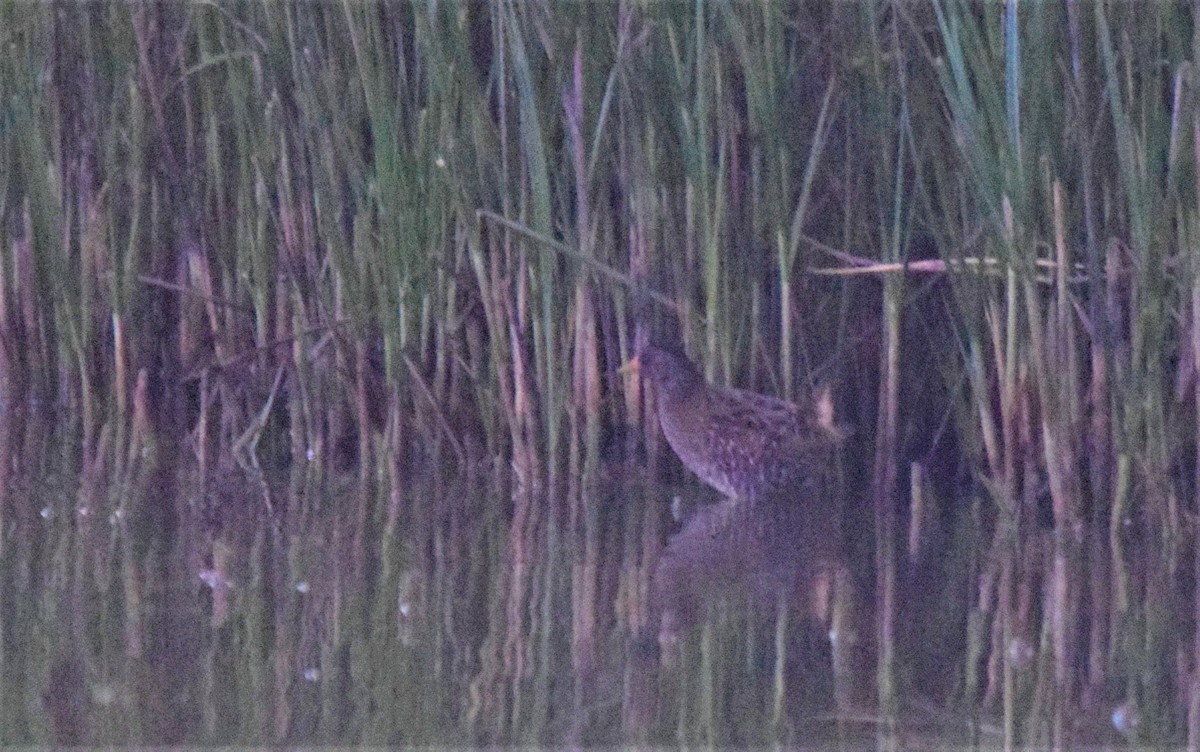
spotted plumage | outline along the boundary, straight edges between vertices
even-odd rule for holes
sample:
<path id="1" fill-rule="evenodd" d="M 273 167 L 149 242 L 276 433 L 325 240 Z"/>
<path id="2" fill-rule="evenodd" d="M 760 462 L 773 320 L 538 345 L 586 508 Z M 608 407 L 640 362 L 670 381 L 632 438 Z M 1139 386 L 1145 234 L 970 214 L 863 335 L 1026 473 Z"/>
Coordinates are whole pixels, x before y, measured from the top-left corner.
<path id="1" fill-rule="evenodd" d="M 743 390 L 711 386 L 685 357 L 660 348 L 647 347 L 637 356 L 637 368 L 654 384 L 657 412 L 664 435 L 684 465 L 711 486 L 731 498 L 751 499 L 782 492 L 805 492 L 828 471 L 833 451 L 845 436 L 833 422 L 832 411 L 827 399 L 805 406 Z"/>

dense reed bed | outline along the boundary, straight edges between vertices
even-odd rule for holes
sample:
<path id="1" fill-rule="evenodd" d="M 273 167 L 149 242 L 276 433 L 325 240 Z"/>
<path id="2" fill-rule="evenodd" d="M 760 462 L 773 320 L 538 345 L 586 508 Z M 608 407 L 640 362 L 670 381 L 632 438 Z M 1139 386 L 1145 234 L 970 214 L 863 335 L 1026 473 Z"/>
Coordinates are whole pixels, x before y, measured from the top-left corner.
<path id="1" fill-rule="evenodd" d="M 31 424 L 55 416 L 58 451 L 85 477 L 115 488 L 152 484 L 162 455 L 194 455 L 207 484 L 234 458 L 249 472 L 285 465 L 313 475 L 352 468 L 374 492 L 347 496 L 360 527 L 445 519 L 452 500 L 413 498 L 400 491 L 416 466 L 478 477 L 503 488 L 486 610 L 469 722 L 481 738 L 529 738 L 546 703 L 516 701 L 532 686 L 545 695 L 553 645 L 527 642 L 559 595 L 573 607 L 569 665 L 586 676 L 602 651 L 601 626 L 641 629 L 646 573 L 635 566 L 616 585 L 599 576 L 601 554 L 622 548 L 654 554 L 664 524 L 657 508 L 623 540 L 607 534 L 596 486 L 626 463 L 672 468 L 638 383 L 615 372 L 639 339 L 677 324 L 710 379 L 794 398 L 831 383 L 842 420 L 854 427 L 828 507 L 841 521 L 862 590 L 879 719 L 893 721 L 916 694 L 1002 726 L 1007 743 L 1063 744 L 1078 732 L 1074 719 L 1119 715 L 1137 741 L 1200 744 L 1196 499 L 1200 489 L 1200 121 L 1194 60 L 1200 41 L 1191 5 L 1150 4 L 513 2 L 468 3 L 4 3 L 0 18 L 0 402 L 6 424 L 2 483 L 20 470 Z M 149 504 L 132 517 L 169 531 L 172 512 Z M 36 514 L 6 501 L 7 518 Z"/>

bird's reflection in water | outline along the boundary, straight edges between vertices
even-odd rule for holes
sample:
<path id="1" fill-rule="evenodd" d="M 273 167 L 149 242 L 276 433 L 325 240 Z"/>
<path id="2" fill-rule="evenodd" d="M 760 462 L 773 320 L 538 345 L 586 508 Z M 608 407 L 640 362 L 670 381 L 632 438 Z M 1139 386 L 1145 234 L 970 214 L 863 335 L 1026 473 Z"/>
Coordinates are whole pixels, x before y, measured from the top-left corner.
<path id="1" fill-rule="evenodd" d="M 844 561 L 835 511 L 789 494 L 777 494 L 749 502 L 732 498 L 696 508 L 665 548 L 656 566 L 651 597 L 657 619 L 657 634 L 644 634 L 634 642 L 633 670 L 649 682 L 662 666 L 669 669 L 681 653 L 681 640 L 691 628 L 700 625 L 715 603 L 727 603 L 768 616 L 786 616 L 791 635 L 820 636 L 831 641 L 820 651 L 836 708 L 843 711 L 859 693 L 853 686 L 852 666 L 858 664 L 853 587 Z M 650 722 L 651 707 L 627 707 L 627 722 L 637 727 Z M 627 699 L 632 705 L 653 704 L 645 694 L 639 698 L 636 691 Z M 814 663 L 811 655 L 797 657 L 810 667 Z M 805 667 L 801 681 L 815 678 Z M 804 688 L 788 686 L 789 695 Z"/>

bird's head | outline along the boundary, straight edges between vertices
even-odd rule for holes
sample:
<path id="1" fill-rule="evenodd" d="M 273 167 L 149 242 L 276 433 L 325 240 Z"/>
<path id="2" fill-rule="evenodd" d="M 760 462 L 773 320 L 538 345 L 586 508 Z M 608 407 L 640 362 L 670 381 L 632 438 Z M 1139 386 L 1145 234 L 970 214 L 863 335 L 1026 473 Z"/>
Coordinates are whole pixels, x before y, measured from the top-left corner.
<path id="1" fill-rule="evenodd" d="M 621 370 L 638 372 L 653 383 L 656 390 L 664 397 L 671 399 L 684 397 L 704 384 L 703 376 L 689 360 L 682 354 L 654 346 L 646 346 Z"/>

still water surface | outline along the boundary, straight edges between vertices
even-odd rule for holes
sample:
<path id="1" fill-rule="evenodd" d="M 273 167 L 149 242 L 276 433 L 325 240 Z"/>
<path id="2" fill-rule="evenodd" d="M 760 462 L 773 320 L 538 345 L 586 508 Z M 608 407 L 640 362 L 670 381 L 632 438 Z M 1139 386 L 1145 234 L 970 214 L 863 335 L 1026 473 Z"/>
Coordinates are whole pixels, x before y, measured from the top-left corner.
<path id="1" fill-rule="evenodd" d="M 695 484 L 675 489 L 644 483 L 636 464 L 608 470 L 593 494 L 523 493 L 506 486 L 504 469 L 480 464 L 447 477 L 387 472 L 328 474 L 303 466 L 268 477 L 234 466 L 203 476 L 186 462 L 160 463 L 130 480 L 58 471 L 50 464 L 28 463 L 4 483 L 0 571 L 0 744 L 508 744 L 583 745 L 631 742 L 739 745 L 767 744 L 873 746 L 881 728 L 868 709 L 872 660 L 852 575 L 840 564 L 829 510 L 783 498 L 753 506 L 712 502 Z M 962 725 L 931 714 L 895 739 L 902 748 L 934 726 L 941 741 L 966 741 Z"/>

